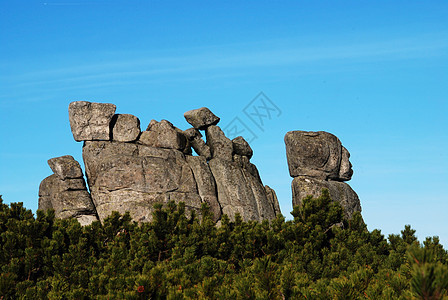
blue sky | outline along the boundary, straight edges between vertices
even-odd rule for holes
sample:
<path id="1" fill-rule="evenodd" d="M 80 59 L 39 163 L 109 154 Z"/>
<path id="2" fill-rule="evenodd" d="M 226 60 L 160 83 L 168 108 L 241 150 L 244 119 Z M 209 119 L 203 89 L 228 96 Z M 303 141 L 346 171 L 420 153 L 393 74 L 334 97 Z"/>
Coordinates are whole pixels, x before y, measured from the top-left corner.
<path id="1" fill-rule="evenodd" d="M 167 119 L 183 130 L 189 127 L 183 117 L 185 111 L 206 105 L 220 117 L 223 129 L 237 117 L 258 137 L 251 143 L 254 152 L 253 162 L 258 166 L 263 182 L 276 190 L 284 215 L 291 216 L 291 190 L 283 136 L 290 130 L 328 131 L 338 136 L 350 153 L 355 174 L 349 183 L 360 196 L 365 221 L 370 229 L 380 228 L 384 234 L 397 233 L 410 223 L 421 241 L 427 236 L 437 235 L 448 248 L 448 132 L 448 3 L 444 1 L 228 1 L 13 1 L 0 0 L 0 192 L 7 203 L 20 201 L 33 210 L 37 209 L 38 187 L 41 180 L 51 174 L 46 159 L 69 154 L 81 161 L 81 144 L 74 141 L 69 127 L 67 109 L 70 101 L 83 100 L 117 104 L 117 113 L 130 113 L 139 117 L 144 129 L 151 119 Z M 258 128 L 242 111 L 261 91 L 280 109 Z"/>

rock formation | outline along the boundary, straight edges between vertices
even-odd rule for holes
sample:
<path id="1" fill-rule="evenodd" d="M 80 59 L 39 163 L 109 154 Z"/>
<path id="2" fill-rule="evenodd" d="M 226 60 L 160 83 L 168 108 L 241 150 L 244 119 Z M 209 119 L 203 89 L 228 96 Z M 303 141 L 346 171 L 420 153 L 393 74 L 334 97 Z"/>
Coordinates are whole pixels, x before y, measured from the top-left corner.
<path id="1" fill-rule="evenodd" d="M 293 205 L 299 205 L 304 197 L 310 195 L 317 197 L 321 195 L 322 189 L 328 189 L 331 197 L 334 201 L 338 201 L 344 209 L 345 216 L 350 218 L 354 212 L 361 211 L 360 201 L 357 195 L 350 186 L 342 181 L 347 181 L 351 179 L 353 173 L 351 164 L 349 161 L 350 154 L 341 144 L 340 140 L 335 136 L 326 132 L 289 131 L 285 136 L 287 158 L 290 175 L 294 178 L 292 182 L 292 187 Z"/>
<path id="2" fill-rule="evenodd" d="M 54 173 L 43 180 L 40 185 L 39 192 L 39 209 L 47 210 L 51 208 L 55 210 L 56 217 L 63 218 L 68 218 L 72 217 L 77 219 L 83 225 L 87 225 L 96 220 L 98 220 L 92 200 L 87 190 L 82 171 L 78 162 L 71 156 L 63 156 L 48 160 L 48 163 Z"/>
<path id="3" fill-rule="evenodd" d="M 254 152 L 242 136 L 229 140 L 218 125 L 220 119 L 205 107 L 185 112 L 184 117 L 193 127 L 183 131 L 166 120 L 151 120 L 145 131 L 141 131 L 139 118 L 129 114 L 115 114 L 116 106 L 112 104 L 79 101 L 69 104 L 69 117 L 72 134 L 75 140 L 84 142 L 82 153 L 89 190 L 87 188 L 80 165 L 70 155 L 50 159 L 48 163 L 54 174 L 41 181 L 39 192 L 39 209 L 54 209 L 57 218 L 76 218 L 83 226 L 95 220 L 103 221 L 113 210 L 123 214 L 128 211 L 136 222 L 151 221 L 154 203 L 184 202 L 187 212 L 199 213 L 203 202 L 208 204 L 217 223 L 225 213 L 232 219 L 239 213 L 243 220 L 269 220 L 281 213 L 275 190 L 262 183 L 257 167 L 249 162 Z M 337 137 L 327 132 L 290 131 L 285 136 L 285 140 L 289 172 L 293 179 L 292 183 L 293 205 L 298 205 L 307 194 L 318 197 L 324 188 L 329 190 L 330 196 L 343 206 L 346 217 L 351 217 L 355 211 L 362 211 L 357 194 L 344 181 L 350 180 L 353 173 L 349 159 L 350 154 Z M 205 131 L 206 141 L 200 131 Z M 197 155 L 193 155 L 192 147 Z"/>
<path id="4" fill-rule="evenodd" d="M 84 141 L 83 150 L 83 158 L 90 195 L 86 188 L 79 163 L 69 156 L 52 159 L 48 162 L 55 174 L 42 181 L 39 193 L 39 209 L 53 208 L 58 218 L 76 217 L 84 225 L 98 218 L 102 221 L 113 211 L 124 213 L 128 210 L 135 221 L 146 222 L 151 220 L 154 203 L 165 204 L 169 201 L 184 202 L 187 211 L 199 214 L 202 203 L 208 203 L 216 221 L 220 220 L 222 214 L 226 214 L 233 220 L 238 212 L 244 220 L 270 220 L 280 213 L 279 203 L 273 189 L 263 185 L 256 166 L 249 162 L 253 152 L 248 143 L 241 136 L 230 141 L 217 124 L 221 120 L 207 108 L 202 108 L 185 112 L 184 117 L 194 127 L 183 131 L 164 119 L 159 122 L 152 120 L 145 131 L 141 132 L 140 123 L 137 117 L 127 114 L 115 114 L 116 105 L 110 104 L 80 101 L 69 104 L 69 117 L 72 134 L 76 141 Z M 203 140 L 199 130 L 205 130 L 207 142 Z M 192 147 L 199 156 L 192 156 Z"/>

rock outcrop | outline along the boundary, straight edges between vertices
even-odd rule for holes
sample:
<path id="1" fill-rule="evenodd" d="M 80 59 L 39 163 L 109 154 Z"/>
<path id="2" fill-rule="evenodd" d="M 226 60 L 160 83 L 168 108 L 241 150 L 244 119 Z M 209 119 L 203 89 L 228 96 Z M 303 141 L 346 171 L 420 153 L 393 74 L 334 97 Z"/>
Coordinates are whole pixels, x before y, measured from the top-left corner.
<path id="1" fill-rule="evenodd" d="M 121 213 L 129 212 L 136 222 L 149 222 L 152 218 L 153 208 L 156 203 L 166 204 L 170 201 L 184 202 L 186 211 L 200 215 L 203 202 L 208 204 L 217 223 L 225 213 L 232 221 L 238 213 L 245 220 L 270 220 L 281 213 L 275 190 L 263 184 L 256 166 L 250 162 L 254 152 L 242 136 L 230 140 L 218 125 L 220 118 L 204 107 L 186 112 L 183 117 L 193 127 L 182 131 L 167 120 L 151 120 L 145 131 L 141 131 L 139 118 L 129 114 L 115 114 L 116 106 L 112 104 L 80 101 L 69 104 L 69 117 L 72 134 L 75 140 L 84 142 L 82 152 L 87 181 L 88 190 L 79 163 L 69 155 L 50 159 L 48 163 L 54 174 L 41 181 L 39 192 L 39 209 L 54 209 L 57 218 L 76 218 L 84 226 L 96 220 L 102 221 L 115 210 Z M 332 199 L 341 203 L 348 218 L 361 209 L 359 198 L 350 186 L 344 182 L 350 180 L 353 174 L 349 153 L 336 136 L 326 132 L 290 131 L 285 136 L 286 151 L 290 175 L 294 178 L 292 182 L 293 205 L 298 205 L 306 195 L 320 196 L 323 189 L 328 189 Z M 200 131 L 204 131 L 206 141 Z"/>
<path id="2" fill-rule="evenodd" d="M 304 197 L 310 195 L 317 197 L 321 195 L 322 189 L 328 189 L 331 197 L 334 201 L 338 201 L 344 209 L 345 216 L 349 218 L 357 211 L 361 211 L 360 201 L 357 195 L 349 185 L 344 182 L 350 180 L 353 174 L 352 166 L 349 160 L 350 155 L 347 149 L 343 147 L 339 139 L 335 136 L 327 132 L 290 131 L 285 135 L 285 139 L 287 158 L 290 175 L 294 178 L 292 182 L 292 187 L 293 205 L 299 205 Z"/>
<path id="3" fill-rule="evenodd" d="M 47 161 L 54 173 L 43 180 L 40 185 L 39 192 L 39 209 L 47 210 L 48 209 L 54 209 L 56 217 L 61 218 L 75 218 L 83 225 L 87 225 L 94 221 L 98 220 L 97 214 L 91 198 L 88 192 L 79 163 L 71 156 L 64 156 L 51 159 Z"/>
<path id="4" fill-rule="evenodd" d="M 230 141 L 217 125 L 220 119 L 207 108 L 202 108 L 186 112 L 184 116 L 193 127 L 184 131 L 165 120 L 159 122 L 152 120 L 145 131 L 141 132 L 138 118 L 128 114 L 115 114 L 115 105 L 81 101 L 71 103 L 69 107 L 69 116 L 72 133 L 76 141 L 84 141 L 83 157 L 90 194 L 87 190 L 79 164 L 71 157 L 67 156 L 50 160 L 49 165 L 55 174 L 43 180 L 40 188 L 39 209 L 55 208 L 56 218 L 76 217 L 84 225 L 98 218 L 102 221 L 114 210 L 122 213 L 129 211 L 134 221 L 145 222 L 152 220 L 153 207 L 155 203 L 165 204 L 169 201 L 184 202 L 187 211 L 199 214 L 202 203 L 208 203 L 217 223 L 223 214 L 227 214 L 233 220 L 238 213 L 245 220 L 270 220 L 280 213 L 279 203 L 273 189 L 263 185 L 256 166 L 249 162 L 253 152 L 248 143 L 241 136 Z M 203 140 L 199 130 L 205 130 L 207 142 Z M 199 156 L 192 156 L 192 147 Z"/>

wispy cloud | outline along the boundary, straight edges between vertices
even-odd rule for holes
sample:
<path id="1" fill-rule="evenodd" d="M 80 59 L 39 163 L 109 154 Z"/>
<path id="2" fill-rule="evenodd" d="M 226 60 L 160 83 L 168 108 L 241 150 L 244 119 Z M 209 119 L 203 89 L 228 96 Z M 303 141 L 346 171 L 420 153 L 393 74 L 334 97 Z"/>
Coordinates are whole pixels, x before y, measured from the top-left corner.
<path id="1" fill-rule="evenodd" d="M 203 80 L 204 76 L 209 77 L 210 73 L 221 73 L 227 76 L 237 75 L 243 72 L 254 72 L 262 68 L 268 69 L 287 67 L 289 71 L 294 69 L 300 72 L 316 72 L 316 68 L 299 68 L 303 66 L 311 66 L 321 64 L 320 71 L 327 72 L 328 65 L 333 64 L 343 68 L 348 63 L 356 63 L 423 58 L 445 55 L 448 45 L 448 40 L 442 35 L 435 36 L 425 36 L 360 43 L 304 46 L 296 41 L 281 40 L 237 45 L 227 45 L 178 50 L 169 55 L 157 53 L 132 52 L 107 54 L 103 63 L 82 64 L 78 59 L 68 63 L 62 67 L 43 70 L 37 70 L 21 74 L 6 74 L 1 79 L 8 83 L 7 90 L 11 91 L 0 95 L 0 99 L 5 99 L 12 93 L 28 88 L 46 88 L 57 89 L 88 88 L 94 86 L 99 86 L 132 84 L 139 80 L 150 81 L 177 81 L 183 78 Z"/>

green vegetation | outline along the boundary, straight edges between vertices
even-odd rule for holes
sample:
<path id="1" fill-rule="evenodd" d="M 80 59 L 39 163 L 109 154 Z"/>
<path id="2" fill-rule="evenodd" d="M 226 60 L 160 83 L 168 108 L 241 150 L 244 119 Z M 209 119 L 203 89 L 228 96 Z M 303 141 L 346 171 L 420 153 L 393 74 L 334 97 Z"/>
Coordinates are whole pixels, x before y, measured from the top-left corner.
<path id="1" fill-rule="evenodd" d="M 319 199 L 305 198 L 303 207 L 295 207 L 292 213 L 294 219 L 287 222 L 282 215 L 271 222 L 244 222 L 238 217 L 234 223 L 224 216 L 220 227 L 214 226 L 208 208 L 204 205 L 201 217 L 186 217 L 184 205 L 171 203 L 165 208 L 156 205 L 153 222 L 140 225 L 131 222 L 129 215 L 112 214 L 102 225 L 98 222 L 82 228 L 77 221 L 54 219 L 54 212 L 37 211 L 36 217 L 20 203 L 5 205 L 0 198 L 0 299 L 242 299 L 448 299 L 448 254 L 439 243 L 438 238 L 427 238 L 422 246 L 417 240 L 412 229 L 408 226 L 398 235 L 390 235 L 387 241 L 379 230 L 368 231 L 360 215 L 356 214 L 351 220 L 344 220 L 341 206 L 331 201 L 325 191 Z"/>

